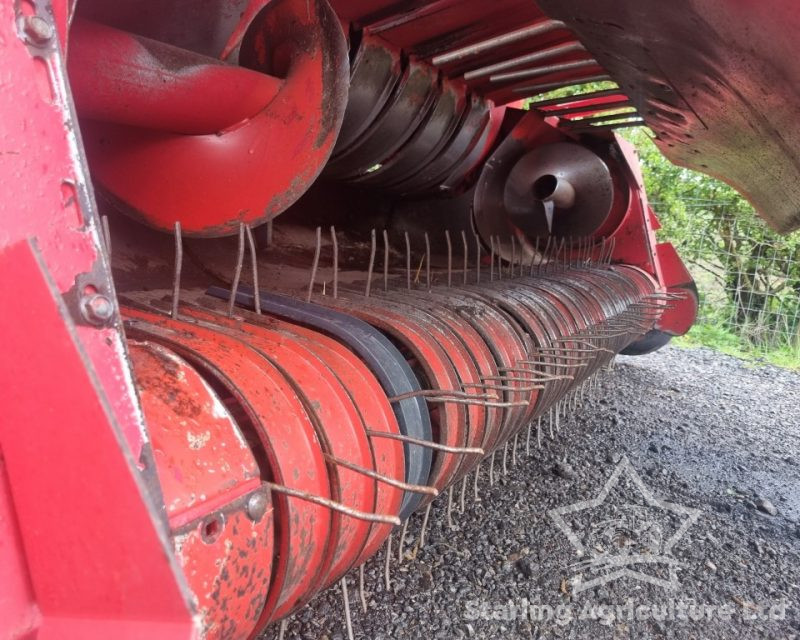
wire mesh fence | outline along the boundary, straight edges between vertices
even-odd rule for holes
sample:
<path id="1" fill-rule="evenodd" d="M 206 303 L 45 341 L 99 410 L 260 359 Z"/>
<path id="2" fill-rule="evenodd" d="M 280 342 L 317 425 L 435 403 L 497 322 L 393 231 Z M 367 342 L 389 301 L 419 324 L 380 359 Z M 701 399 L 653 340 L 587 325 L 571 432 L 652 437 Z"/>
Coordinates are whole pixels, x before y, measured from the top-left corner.
<path id="1" fill-rule="evenodd" d="M 695 279 L 701 300 L 699 324 L 710 325 L 736 335 L 747 347 L 765 351 L 781 348 L 800 349 L 800 234 L 781 236 L 771 231 L 752 211 L 743 210 L 739 203 L 698 200 L 683 200 L 678 203 L 652 205 L 663 224 L 658 236 L 673 243 Z"/>

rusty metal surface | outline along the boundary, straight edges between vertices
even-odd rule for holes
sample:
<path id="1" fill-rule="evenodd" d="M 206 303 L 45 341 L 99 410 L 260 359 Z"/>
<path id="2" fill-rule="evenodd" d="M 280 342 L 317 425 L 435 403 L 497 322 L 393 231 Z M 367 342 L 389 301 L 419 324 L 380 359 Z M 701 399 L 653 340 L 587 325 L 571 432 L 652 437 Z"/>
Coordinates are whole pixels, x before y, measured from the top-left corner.
<path id="1" fill-rule="evenodd" d="M 370 429 L 392 434 L 400 434 L 398 423 L 391 406 L 377 379 L 360 358 L 341 343 L 321 333 L 267 314 L 258 314 L 237 308 L 236 314 L 243 317 L 248 323 L 269 328 L 290 335 L 311 350 L 333 370 L 350 395 L 365 424 L 369 425 Z M 405 466 L 402 443 L 385 438 L 371 438 L 370 442 L 376 470 L 381 476 L 405 481 Z M 376 486 L 375 513 L 398 515 L 403 498 L 403 491 L 380 481 Z M 360 563 L 375 553 L 391 532 L 390 525 L 373 524 L 369 536 L 356 563 Z M 204 305 L 221 312 L 223 305 L 212 299 L 203 299 Z"/>
<path id="2" fill-rule="evenodd" d="M 277 368 L 245 343 L 223 333 L 192 323 L 172 319 L 162 314 L 126 307 L 124 311 L 129 335 L 155 341 L 165 345 L 213 378 L 225 392 L 237 414 L 237 422 L 248 425 L 253 444 L 258 444 L 258 459 L 263 478 L 323 498 L 330 498 L 331 486 L 327 467 L 318 438 L 304 405 L 288 381 Z M 281 533 L 276 541 L 277 555 L 269 595 L 255 627 L 262 628 L 280 611 L 284 616 L 319 583 L 331 528 L 331 512 L 325 507 L 299 499 L 277 494 L 274 498 L 276 526 Z"/>
<path id="3" fill-rule="evenodd" d="M 428 386 L 423 382 L 423 388 L 438 391 L 460 390 L 458 376 L 446 353 L 420 324 L 382 307 L 377 307 L 357 301 L 342 299 L 337 300 L 317 298 L 316 302 L 344 311 L 369 323 L 393 338 L 416 370 L 421 380 L 427 380 Z M 453 447 L 466 447 L 466 417 L 463 405 L 445 403 L 429 409 L 433 428 L 433 441 Z M 440 490 L 446 487 L 453 478 L 461 460 L 461 454 L 437 453 L 434 457 L 430 475 L 426 483 Z"/>
<path id="4" fill-rule="evenodd" d="M 271 577 L 274 544 L 273 513 L 269 492 L 262 489 L 258 465 L 241 432 L 223 403 L 196 371 L 174 353 L 157 344 L 130 341 L 129 347 L 138 389 L 152 442 L 157 470 L 161 481 L 174 549 L 194 597 L 206 638 L 246 638 L 251 634 L 266 600 Z"/>
<path id="5" fill-rule="evenodd" d="M 374 461 L 362 418 L 338 377 L 313 351 L 289 334 L 191 306 L 183 306 L 182 310 L 185 317 L 202 322 L 201 326 L 217 330 L 222 334 L 237 337 L 264 356 L 283 373 L 301 399 L 314 426 L 322 451 L 367 469 L 374 470 Z M 371 525 L 365 521 L 334 513 L 327 553 L 318 581 L 320 588 L 338 580 L 353 564 L 363 549 Z M 373 479 L 342 466 L 329 465 L 329 475 L 331 482 L 331 499 L 362 512 L 375 512 L 376 483 Z M 315 590 L 309 589 L 309 597 Z"/>
<path id="6" fill-rule="evenodd" d="M 665 156 L 676 163 L 724 179 L 749 199 L 762 217 L 776 230 L 785 233 L 800 228 L 800 128 L 798 115 L 800 68 L 796 63 L 796 35 L 800 29 L 800 14 L 794 1 L 752 2 L 745 0 L 680 0 L 676 2 L 625 0 L 611 4 L 582 0 L 539 0 L 540 6 L 552 17 L 565 21 L 620 85 L 631 88 L 630 95 L 639 112 L 657 135 L 656 143 Z"/>
<path id="7" fill-rule="evenodd" d="M 457 375 L 457 391 L 464 391 L 467 401 L 470 395 L 476 396 L 475 401 L 486 396 L 486 392 L 475 385 L 481 384 L 480 375 L 476 365 L 463 343 L 455 332 L 433 312 L 409 303 L 402 292 L 365 299 L 361 296 L 350 294 L 351 299 L 360 304 L 374 304 L 378 307 L 404 318 L 411 319 L 425 329 L 443 348 Z M 463 405 L 461 415 L 464 421 L 463 431 L 464 436 L 460 446 L 476 448 L 480 448 L 484 440 L 484 432 L 486 417 L 486 409 L 482 404 Z M 467 468 L 474 466 L 475 457 L 462 455 L 447 484 L 462 475 Z"/>
<path id="8" fill-rule="evenodd" d="M 261 306 L 264 311 L 290 321 L 319 330 L 337 339 L 358 354 L 379 380 L 386 396 L 395 396 L 406 393 L 414 393 L 421 390 L 419 382 L 406 361 L 394 345 L 368 324 L 345 314 L 282 296 L 267 293 L 262 290 L 260 294 Z M 431 423 L 424 400 L 414 397 L 393 404 L 399 427 L 404 435 L 426 440 L 431 440 Z M 427 483 L 431 466 L 431 451 L 405 442 L 404 447 L 407 482 L 422 486 Z M 406 493 L 401 511 L 401 518 L 407 518 L 419 504 L 421 496 Z M 252 308 L 254 295 L 248 287 L 240 287 L 236 297 L 237 303 Z M 211 287 L 208 291 L 209 295 L 226 300 L 230 297 L 230 291 L 219 287 Z"/>

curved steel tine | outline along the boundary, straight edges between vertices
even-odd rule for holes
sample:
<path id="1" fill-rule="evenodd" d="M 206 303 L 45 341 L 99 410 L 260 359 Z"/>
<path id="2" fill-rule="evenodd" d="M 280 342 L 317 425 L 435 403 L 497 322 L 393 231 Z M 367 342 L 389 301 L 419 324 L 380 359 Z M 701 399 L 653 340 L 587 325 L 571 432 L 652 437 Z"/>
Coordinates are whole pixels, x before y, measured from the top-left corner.
<path id="1" fill-rule="evenodd" d="M 306 298 L 306 302 L 310 303 L 312 298 L 319 262 L 321 251 L 321 227 L 316 227 L 316 244 L 309 284 Z M 233 292 L 230 294 L 235 297 L 235 293 Z"/>
<path id="2" fill-rule="evenodd" d="M 530 382 L 535 381 L 530 378 L 526 378 L 517 376 L 482 376 L 481 379 L 490 381 L 495 380 L 503 382 Z M 552 376 L 549 378 L 541 381 L 546 382 L 553 380 L 570 380 L 574 379 L 574 376 L 565 375 L 561 376 Z M 532 370 L 528 369 L 519 369 L 518 372 L 529 374 L 536 373 Z"/>
<path id="3" fill-rule="evenodd" d="M 448 490 L 447 518 L 447 523 L 448 529 L 455 529 L 452 519 L 453 491 L 454 487 L 451 484 Z"/>
<path id="4" fill-rule="evenodd" d="M 542 437 L 541 439 L 542 427 L 541 422 L 542 418 L 543 417 L 539 416 L 537 422 L 537 448 L 540 449 L 542 448 Z"/>
<path id="5" fill-rule="evenodd" d="M 573 243 L 573 237 L 571 234 L 569 237 L 564 239 L 564 250 L 562 262 L 562 267 L 561 271 L 565 272 L 571 268 L 572 255 L 573 251 L 572 247 Z"/>
<path id="6" fill-rule="evenodd" d="M 598 252 L 598 256 L 596 262 L 598 265 L 602 265 L 604 261 L 604 257 L 607 250 L 607 245 L 611 243 L 608 238 L 604 237 L 600 248 Z"/>
<path id="7" fill-rule="evenodd" d="M 563 237 L 555 242 L 555 258 L 553 262 L 553 272 L 558 273 L 561 269 L 561 260 L 562 250 L 565 245 L 565 240 Z"/>
<path id="8" fill-rule="evenodd" d="M 533 426 L 533 422 L 531 421 L 528 426 L 526 440 L 526 455 L 529 456 L 530 454 L 530 441 L 531 433 Z"/>
<path id="9" fill-rule="evenodd" d="M 592 351 L 610 352 L 615 354 L 612 350 L 589 343 L 587 340 L 599 340 L 603 339 L 607 340 L 619 337 L 623 337 L 628 335 L 629 331 L 615 331 L 617 332 L 594 334 L 580 335 L 555 339 L 554 342 L 573 342 L 576 344 L 586 345 Z M 579 349 L 570 347 L 569 351 L 573 353 L 578 353 L 587 352 L 583 349 Z"/>
<path id="10" fill-rule="evenodd" d="M 382 233 L 384 248 L 383 275 L 384 291 L 388 291 L 388 278 L 389 266 L 390 248 L 388 236 L 388 232 L 385 228 Z"/>
<path id="11" fill-rule="evenodd" d="M 539 248 L 540 240 L 539 236 L 536 236 L 535 241 L 534 250 L 532 251 L 529 268 L 529 276 L 532 277 L 534 272 L 534 264 L 537 256 L 539 252 Z"/>
<path id="12" fill-rule="evenodd" d="M 503 280 L 503 264 L 501 246 L 502 247 L 499 234 L 496 238 L 496 250 L 497 266 L 497 270 L 498 280 Z"/>
<path id="13" fill-rule="evenodd" d="M 359 597 L 362 607 L 362 612 L 367 614 L 368 608 L 365 596 L 365 565 L 363 562 L 359 567 Z"/>
<path id="14" fill-rule="evenodd" d="M 463 268 L 462 281 L 465 286 L 467 283 L 468 261 L 468 244 L 467 240 L 466 231 L 462 229 L 461 233 L 464 252 L 463 261 Z"/>
<path id="15" fill-rule="evenodd" d="M 512 466 L 516 467 L 517 463 L 517 455 L 518 437 L 518 433 L 514 433 L 514 438 L 512 450 Z"/>
<path id="16" fill-rule="evenodd" d="M 391 590 L 390 571 L 390 562 L 392 550 L 391 547 L 392 543 L 393 533 L 390 533 L 387 539 L 385 560 L 384 569 L 385 588 L 387 592 Z"/>
<path id="17" fill-rule="evenodd" d="M 254 237 L 250 225 L 246 225 L 245 227 L 251 258 L 253 288 L 255 292 L 260 290 L 259 282 L 257 254 Z M 261 315 L 260 296 L 255 295 L 254 298 L 254 310 L 257 315 Z"/>
<path id="18" fill-rule="evenodd" d="M 402 564 L 404 554 L 403 553 L 405 541 L 406 536 L 409 523 L 409 519 L 406 519 L 403 524 L 398 545 L 398 564 Z"/>
<path id="19" fill-rule="evenodd" d="M 369 297 L 371 293 L 371 289 L 374 266 L 377 248 L 376 241 L 376 231 L 374 227 L 371 231 L 371 249 L 367 275 L 367 280 L 365 290 L 365 297 Z"/>
<path id="20" fill-rule="evenodd" d="M 510 238 L 512 249 L 512 256 L 510 268 L 510 277 L 513 278 L 515 277 L 515 272 L 516 256 L 517 250 L 515 237 L 511 234 Z"/>
<path id="21" fill-rule="evenodd" d="M 423 519 L 422 525 L 420 531 L 420 535 L 417 544 L 415 548 L 415 552 L 420 549 L 424 548 L 426 538 L 427 526 L 432 506 L 432 502 L 429 502 L 426 508 Z"/>
<path id="22" fill-rule="evenodd" d="M 476 232 L 474 235 L 476 246 L 476 283 L 480 283 L 481 273 L 481 245 L 479 236 Z"/>
<path id="23" fill-rule="evenodd" d="M 386 432 L 378 432 L 367 429 L 366 432 L 369 437 L 375 437 L 393 439 L 444 452 L 449 453 L 469 455 L 471 454 L 484 455 L 485 451 L 481 448 L 463 447 L 453 447 L 433 442 L 428 440 L 420 439 L 405 435 Z"/>
<path id="24" fill-rule="evenodd" d="M 467 484 L 467 475 L 464 475 L 462 478 L 461 488 L 459 502 L 459 512 L 463 514 L 465 511 L 465 499 Z"/>
<path id="25" fill-rule="evenodd" d="M 110 229 L 108 217 L 107 215 L 102 215 L 101 218 L 102 233 L 105 247 L 106 255 L 110 264 L 112 247 Z"/>
<path id="26" fill-rule="evenodd" d="M 646 311 L 656 311 L 660 312 L 668 310 L 672 310 L 676 308 L 674 305 L 653 303 L 647 302 L 641 302 L 637 303 L 629 304 L 629 309 L 642 309 Z"/>
<path id="27" fill-rule="evenodd" d="M 511 373 L 525 373 L 534 376 L 536 381 L 562 380 L 565 379 L 573 379 L 573 376 L 566 376 L 550 374 L 531 369 L 520 367 L 515 368 L 513 367 L 500 367 L 497 371 Z M 534 381 L 534 378 L 530 378 L 531 381 Z"/>
<path id="28" fill-rule="evenodd" d="M 584 367 L 589 365 L 585 357 L 573 356 L 554 356 L 545 354 L 541 354 L 546 357 L 557 357 L 561 359 L 566 359 L 581 362 L 567 363 L 558 363 L 546 361 L 526 360 L 522 360 L 518 361 L 518 364 L 528 364 L 538 366 L 546 366 L 554 368 L 563 368 Z"/>
<path id="29" fill-rule="evenodd" d="M 228 305 L 228 317 L 232 316 L 236 298 L 238 292 L 243 264 L 245 245 L 245 240 L 244 223 L 240 223 L 239 226 L 237 259 L 235 267 L 234 276 L 231 288 L 231 294 Z"/>
<path id="30" fill-rule="evenodd" d="M 394 516 L 387 516 L 363 512 L 326 498 L 271 482 L 263 480 L 263 484 L 272 491 L 294 497 L 326 507 L 333 510 L 355 518 L 375 523 L 399 525 L 401 523 L 400 519 Z"/>
<path id="31" fill-rule="evenodd" d="M 607 259 L 606 262 L 607 265 L 610 265 L 612 261 L 614 250 L 615 252 L 616 244 L 616 237 L 612 237 L 611 239 L 610 246 Z"/>
<path id="32" fill-rule="evenodd" d="M 176 221 L 174 226 L 175 232 L 175 259 L 173 279 L 173 290 L 171 315 L 173 319 L 178 319 L 178 314 L 183 255 L 182 231 L 180 222 Z M 233 293 L 231 293 L 231 298 L 234 298 Z"/>
<path id="33" fill-rule="evenodd" d="M 418 397 L 424 398 L 426 402 L 437 403 L 448 403 L 501 408 L 519 406 L 527 406 L 527 403 L 512 403 L 500 402 L 496 395 L 486 394 L 474 394 L 458 391 L 420 390 L 389 398 L 389 403 L 394 403 L 411 398 Z"/>
<path id="34" fill-rule="evenodd" d="M 364 475 L 370 478 L 396 488 L 411 492 L 434 496 L 438 496 L 439 492 L 435 487 L 424 485 L 409 484 L 389 477 L 327 453 L 323 452 L 323 455 L 326 459 L 335 464 Z"/>
<path id="35" fill-rule="evenodd" d="M 494 281 L 495 255 L 495 240 L 493 234 L 490 237 L 490 281 Z"/>
<path id="36" fill-rule="evenodd" d="M 671 300 L 680 301 L 684 300 L 688 298 L 688 294 L 676 292 L 655 292 L 650 294 L 643 296 L 643 299 Z"/>
<path id="37" fill-rule="evenodd" d="M 431 288 L 431 250 L 429 236 L 426 231 L 424 234 L 425 247 L 426 251 L 425 255 L 426 269 L 426 285 L 429 292 Z"/>
<path id="38" fill-rule="evenodd" d="M 470 388 L 479 388 L 493 390 L 517 392 L 528 392 L 545 389 L 544 385 L 534 385 L 523 387 L 517 387 L 505 385 L 499 385 L 475 383 L 464 383 L 462 386 Z"/>
<path id="39" fill-rule="evenodd" d="M 406 270 L 407 290 L 411 291 L 411 248 L 409 235 L 407 231 L 404 234 L 406 253 Z"/>
<path id="40" fill-rule="evenodd" d="M 568 355 L 560 355 L 563 354 L 568 354 L 574 350 L 563 346 L 551 346 L 547 347 L 541 346 L 543 347 L 536 347 L 532 349 L 532 353 L 540 353 L 542 357 L 569 359 Z M 585 358 L 574 358 L 576 359 L 585 360 Z"/>
<path id="41" fill-rule="evenodd" d="M 350 608 L 349 598 L 347 589 L 346 576 L 342 576 L 340 583 L 344 606 L 345 620 L 347 636 L 348 640 L 354 640 Z"/>
<path id="42" fill-rule="evenodd" d="M 333 256 L 333 298 L 338 299 L 338 282 L 339 268 L 338 241 L 335 228 L 332 224 L 330 228 L 330 232 L 332 244 Z"/>
<path id="43" fill-rule="evenodd" d="M 433 390 L 428 389 L 424 390 L 419 390 L 406 393 L 396 396 L 388 397 L 389 403 L 396 403 L 407 399 L 420 397 L 441 399 L 448 398 L 474 398 L 497 399 L 497 396 L 488 394 L 479 395 L 457 390 Z"/>
<path id="44" fill-rule="evenodd" d="M 475 473 L 473 485 L 473 501 L 480 501 L 479 490 L 478 486 L 479 480 L 481 462 L 479 462 L 476 468 Z"/>
<path id="45" fill-rule="evenodd" d="M 545 265 L 545 260 L 549 258 L 549 253 L 552 240 L 552 236 L 548 236 L 547 241 L 543 250 L 540 254 L 537 266 L 537 274 L 541 274 L 544 263 Z"/>
<path id="46" fill-rule="evenodd" d="M 604 237 L 601 244 L 596 263 L 600 266 L 603 266 L 605 262 L 605 256 L 608 249 L 608 245 L 610 244 L 610 238 Z"/>
<path id="47" fill-rule="evenodd" d="M 447 284 L 448 288 L 452 286 L 452 261 L 453 257 L 452 248 L 452 244 L 449 230 L 445 230 L 445 235 L 447 247 Z"/>

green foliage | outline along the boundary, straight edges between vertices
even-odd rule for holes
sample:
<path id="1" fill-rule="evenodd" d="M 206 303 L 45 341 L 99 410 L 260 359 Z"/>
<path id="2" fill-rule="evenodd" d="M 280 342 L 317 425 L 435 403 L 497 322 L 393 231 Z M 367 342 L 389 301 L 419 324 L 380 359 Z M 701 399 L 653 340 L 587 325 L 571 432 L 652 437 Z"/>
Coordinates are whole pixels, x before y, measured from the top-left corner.
<path id="1" fill-rule="evenodd" d="M 757 215 L 748 202 L 726 184 L 693 171 L 674 166 L 660 154 L 646 129 L 637 129 L 622 133 L 636 146 L 639 153 L 649 197 L 663 225 L 658 236 L 675 244 L 697 281 L 703 304 L 701 320 L 730 331 L 738 338 L 744 351 L 755 349 L 767 352 L 786 348 L 791 353 L 798 349 L 800 324 L 800 235 L 781 237 L 770 230 Z M 718 346 L 726 343 L 708 331 L 699 333 Z"/>

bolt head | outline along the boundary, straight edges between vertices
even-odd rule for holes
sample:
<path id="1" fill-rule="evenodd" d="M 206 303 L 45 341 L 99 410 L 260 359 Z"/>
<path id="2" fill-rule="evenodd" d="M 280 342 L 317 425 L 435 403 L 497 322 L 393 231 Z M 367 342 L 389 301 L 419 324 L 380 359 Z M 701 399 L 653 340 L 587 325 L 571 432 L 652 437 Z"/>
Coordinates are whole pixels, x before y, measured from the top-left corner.
<path id="1" fill-rule="evenodd" d="M 260 491 L 259 492 L 252 494 L 247 501 L 246 512 L 249 518 L 255 522 L 259 522 L 264 516 L 266 512 L 268 504 L 267 496 L 264 492 Z"/>
<path id="2" fill-rule="evenodd" d="M 50 22 L 39 16 L 35 15 L 25 16 L 22 20 L 22 30 L 29 42 L 38 45 L 44 45 L 50 42 L 55 36 L 55 28 Z"/>
<path id="3" fill-rule="evenodd" d="M 82 312 L 87 321 L 97 325 L 102 325 L 106 324 L 113 319 L 115 311 L 114 303 L 106 296 L 102 294 L 93 294 L 85 297 L 82 301 L 81 306 Z"/>

